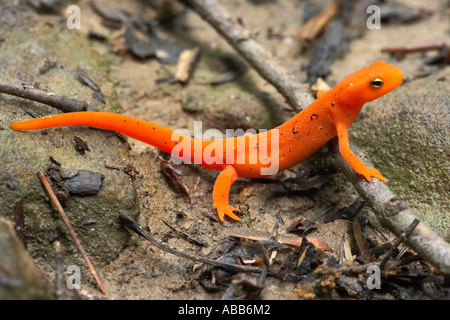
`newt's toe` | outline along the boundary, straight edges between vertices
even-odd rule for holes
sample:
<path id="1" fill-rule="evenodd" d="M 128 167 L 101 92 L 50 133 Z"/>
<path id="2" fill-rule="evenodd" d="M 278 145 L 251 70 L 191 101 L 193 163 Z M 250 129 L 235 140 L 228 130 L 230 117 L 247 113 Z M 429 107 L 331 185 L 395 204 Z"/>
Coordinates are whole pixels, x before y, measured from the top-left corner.
<path id="1" fill-rule="evenodd" d="M 237 221 L 241 221 L 241 220 L 238 216 L 233 213 L 233 211 L 241 212 L 240 210 L 226 203 L 221 203 L 219 204 L 215 204 L 215 209 L 216 207 L 217 211 L 220 221 L 224 221 L 224 216 L 226 215 L 233 219 Z"/>
<path id="2" fill-rule="evenodd" d="M 370 182 L 371 181 L 371 177 L 381 180 L 386 183 L 388 180 L 382 176 L 382 174 L 376 169 L 372 168 L 368 168 L 366 171 L 361 174 L 366 178 L 366 180 Z"/>

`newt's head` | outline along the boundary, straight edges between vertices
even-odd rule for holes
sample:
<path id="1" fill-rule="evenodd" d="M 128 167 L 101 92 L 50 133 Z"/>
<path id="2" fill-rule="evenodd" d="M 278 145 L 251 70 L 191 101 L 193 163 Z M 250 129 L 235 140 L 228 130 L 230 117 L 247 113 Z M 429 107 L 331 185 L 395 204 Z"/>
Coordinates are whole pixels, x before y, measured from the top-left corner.
<path id="1" fill-rule="evenodd" d="M 381 61 L 376 61 L 370 65 L 357 71 L 346 78 L 335 87 L 339 91 L 343 91 L 347 100 L 356 100 L 363 103 L 372 101 L 388 93 L 401 85 L 403 78 L 403 73 L 399 68 Z"/>

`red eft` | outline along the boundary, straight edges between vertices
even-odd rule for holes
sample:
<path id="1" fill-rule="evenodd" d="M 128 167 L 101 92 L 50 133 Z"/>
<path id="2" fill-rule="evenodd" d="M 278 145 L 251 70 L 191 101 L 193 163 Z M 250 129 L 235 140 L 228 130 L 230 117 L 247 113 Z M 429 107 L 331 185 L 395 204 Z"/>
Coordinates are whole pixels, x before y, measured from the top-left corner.
<path id="1" fill-rule="evenodd" d="M 54 115 L 12 123 L 11 127 L 16 130 L 30 130 L 64 126 L 89 126 L 112 130 L 142 141 L 186 161 L 197 163 L 206 168 L 221 171 L 214 185 L 213 194 L 214 206 L 217 210 L 219 218 L 223 222 L 224 214 L 240 222 L 239 217 L 232 212 L 240 210 L 231 206 L 228 201 L 231 184 L 240 177 L 259 178 L 285 170 L 303 161 L 331 139 L 337 135 L 340 153 L 354 170 L 370 182 L 372 177 L 388 182 L 377 169 L 367 167 L 350 149 L 347 131 L 360 112 L 364 103 L 372 101 L 388 93 L 398 87 L 402 82 L 403 75 L 401 69 L 381 61 L 377 61 L 348 76 L 327 92 L 320 92 L 316 101 L 283 124 L 264 133 L 245 135 L 216 140 L 199 140 L 155 124 L 119 114 L 100 112 L 77 112 Z"/>

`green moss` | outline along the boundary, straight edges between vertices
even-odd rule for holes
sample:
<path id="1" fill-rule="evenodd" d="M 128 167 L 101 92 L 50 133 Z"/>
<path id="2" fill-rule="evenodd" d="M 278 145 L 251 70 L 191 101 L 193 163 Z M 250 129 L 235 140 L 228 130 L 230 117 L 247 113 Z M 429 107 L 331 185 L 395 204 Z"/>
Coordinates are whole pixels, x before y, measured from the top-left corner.
<path id="1" fill-rule="evenodd" d="M 389 180 L 389 184 L 395 192 L 411 206 L 417 208 L 420 213 L 419 218 L 428 224 L 441 235 L 450 241 L 450 201 L 448 195 L 450 159 L 449 122 L 450 89 L 445 82 L 437 81 L 443 74 L 438 74 L 433 76 L 408 83 L 379 101 L 375 101 L 364 109 L 365 118 L 352 125 L 351 134 L 357 143 L 368 152 L 375 165 Z"/>
<path id="2" fill-rule="evenodd" d="M 53 241 L 60 239 L 69 250 L 74 247 L 65 227 L 36 175 L 37 171 L 45 172 L 51 156 L 61 163 L 63 167 L 90 170 L 105 175 L 102 187 L 96 196 L 86 197 L 71 196 L 67 201 L 65 209 L 81 241 L 92 258 L 107 261 L 115 258 L 127 243 L 129 235 L 118 223 L 118 211 L 125 208 L 133 218 L 139 214 L 139 207 L 133 181 L 122 171 L 105 169 L 105 163 L 121 163 L 129 161 L 127 147 L 116 137 L 107 137 L 104 133 L 86 128 L 60 128 L 29 132 L 15 132 L 8 126 L 13 122 L 29 117 L 21 110 L 21 105 L 25 105 L 35 112 L 42 115 L 59 112 L 51 107 L 14 97 L 2 95 L 0 101 L 0 156 L 2 163 L 0 170 L 0 216 L 12 217 L 13 207 L 18 200 L 24 202 L 26 233 L 31 255 L 52 261 L 54 257 Z M 89 103 L 89 109 L 120 112 L 121 108 L 115 86 L 110 79 L 110 64 L 115 58 L 111 55 L 103 56 L 89 46 L 87 38 L 78 30 L 69 30 L 57 24 L 47 24 L 42 17 L 34 14 L 28 17 L 26 10 L 21 12 L 18 26 L 4 28 L 1 35 L 5 40 L 1 47 L 4 61 L 2 72 L 13 83 L 21 82 L 37 86 L 59 95 L 63 95 Z M 77 80 L 76 71 L 78 67 L 83 68 L 95 82 L 99 84 L 107 101 L 106 105 L 92 99 L 92 90 Z M 80 134 L 87 141 L 91 151 L 82 156 L 76 151 L 73 139 L 75 133 Z M 44 64 L 44 58 L 57 62 L 57 67 L 40 75 L 39 68 Z M 79 263 L 76 257 L 67 256 L 68 262 Z M 89 225 L 84 224 L 89 219 L 95 220 L 95 224 Z"/>

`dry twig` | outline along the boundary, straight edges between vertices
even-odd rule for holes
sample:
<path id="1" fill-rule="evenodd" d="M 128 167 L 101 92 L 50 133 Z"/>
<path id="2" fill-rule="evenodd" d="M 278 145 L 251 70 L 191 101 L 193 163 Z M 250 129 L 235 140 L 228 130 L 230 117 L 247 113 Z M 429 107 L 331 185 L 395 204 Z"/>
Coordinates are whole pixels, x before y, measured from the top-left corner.
<path id="1" fill-rule="evenodd" d="M 13 271 L 8 267 L 5 265 L 0 261 L 0 272 L 1 272 L 6 275 L 12 277 L 15 275 Z"/>
<path id="2" fill-rule="evenodd" d="M 435 50 L 440 51 L 438 55 L 430 60 L 429 59 L 429 63 L 433 62 L 436 63 L 450 63 L 450 46 L 445 43 L 430 43 L 426 44 L 409 45 L 398 47 L 390 47 L 382 48 L 381 52 L 389 53 L 390 55 L 398 57 L 402 57 L 406 54 L 414 53 L 419 52 L 433 51 Z"/>
<path id="3" fill-rule="evenodd" d="M 388 252 L 383 259 L 379 265 L 380 269 L 383 269 L 389 260 L 392 255 L 394 254 L 395 250 L 403 241 L 407 240 L 415 228 L 416 228 L 420 221 L 418 219 L 414 219 L 414 221 L 408 227 L 401 235 L 397 240 L 395 244 Z"/>
<path id="4" fill-rule="evenodd" d="M 175 75 L 175 79 L 180 82 L 184 84 L 188 82 L 193 73 L 195 66 L 200 54 L 200 49 L 196 47 L 195 48 L 183 51 L 180 55 Z"/>
<path id="5" fill-rule="evenodd" d="M 161 219 L 163 223 L 171 229 L 177 234 L 188 240 L 190 242 L 196 245 L 204 247 L 207 247 L 208 245 L 207 243 L 197 238 L 182 230 L 180 230 L 178 229 L 167 221 L 163 219 Z"/>
<path id="6" fill-rule="evenodd" d="M 14 208 L 14 226 L 17 236 L 22 243 L 25 249 L 27 249 L 27 243 L 25 235 L 24 211 L 23 202 L 21 201 L 17 201 Z"/>
<path id="7" fill-rule="evenodd" d="M 22 98 L 42 103 L 48 105 L 57 109 L 63 112 L 69 112 L 86 111 L 86 103 L 71 99 L 64 96 L 60 96 L 41 90 L 26 86 L 18 86 L 1 82 L 0 83 L 0 93 L 12 95 Z"/>
<path id="8" fill-rule="evenodd" d="M 406 54 L 411 53 L 428 51 L 435 50 L 445 50 L 449 47 L 444 43 L 429 43 L 427 44 L 407 45 L 399 47 L 386 47 L 381 49 L 381 52 L 386 53 L 393 54 L 391 55 L 400 54 Z"/>
<path id="9" fill-rule="evenodd" d="M 54 193 L 45 176 L 39 171 L 37 174 L 43 185 L 61 216 L 65 224 L 68 229 L 70 234 L 87 265 L 90 271 L 94 277 L 104 295 L 106 293 L 104 288 L 93 265 L 92 264 L 79 239 L 72 226 L 59 201 Z"/>
<path id="10" fill-rule="evenodd" d="M 121 209 L 119 212 L 119 220 L 122 225 L 127 228 L 134 232 L 148 241 L 161 250 L 177 256 L 199 262 L 208 264 L 217 267 L 232 269 L 237 271 L 246 272 L 252 272 L 259 273 L 263 270 L 258 267 L 239 265 L 233 264 L 211 259 L 201 256 L 199 256 L 179 251 L 173 248 L 160 243 L 156 240 L 139 224 L 130 217 Z"/>
<path id="11" fill-rule="evenodd" d="M 340 6 L 340 2 L 336 1 L 325 5 L 323 9 L 315 16 L 308 20 L 302 27 L 296 38 L 298 42 L 311 41 L 315 39 L 328 25 L 332 20 L 337 13 Z"/>

